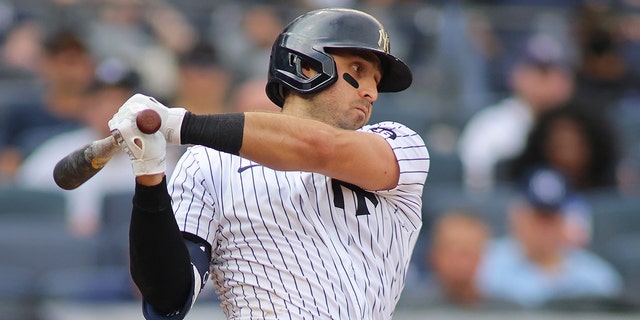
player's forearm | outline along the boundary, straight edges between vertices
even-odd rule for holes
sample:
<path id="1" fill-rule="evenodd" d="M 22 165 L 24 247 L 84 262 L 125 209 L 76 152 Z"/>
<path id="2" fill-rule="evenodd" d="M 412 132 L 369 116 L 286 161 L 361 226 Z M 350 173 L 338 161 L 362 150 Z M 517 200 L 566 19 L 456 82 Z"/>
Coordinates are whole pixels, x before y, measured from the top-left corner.
<path id="1" fill-rule="evenodd" d="M 330 155 L 335 154 L 335 150 L 339 145 L 339 137 L 341 133 L 347 134 L 346 130 L 341 130 L 319 121 L 281 114 L 259 113 L 246 113 L 245 127 L 242 148 L 240 152 L 242 156 L 274 169 L 281 170 L 313 171 L 317 172 L 323 170 L 330 160 Z"/>
<path id="2" fill-rule="evenodd" d="M 381 137 L 372 133 L 337 128 L 321 121 L 281 114 L 257 113 L 247 113 L 242 148 L 239 152 L 242 156 L 274 169 L 317 172 L 358 186 L 370 190 L 381 190 L 395 187 L 399 177 L 399 170 L 395 155 L 389 144 Z"/>
<path id="3" fill-rule="evenodd" d="M 137 184 L 133 202 L 133 206 L 130 229 L 130 245 L 131 275 L 146 301 L 159 312 L 167 314 L 182 308 L 186 301 L 191 287 L 191 269 L 190 258 L 181 233 L 178 228 L 171 207 L 171 201 L 166 188 L 166 180 L 163 179 L 160 184 L 153 186 L 145 186 Z"/>
<path id="4" fill-rule="evenodd" d="M 242 156 L 272 168 L 282 170 L 309 170 L 316 169 L 325 162 L 323 155 L 330 153 L 328 149 L 334 147 L 336 139 L 332 138 L 338 130 L 326 124 L 317 121 L 284 115 L 260 112 L 249 112 L 244 114 L 186 115 L 182 125 L 181 140 L 183 144 L 195 144 L 209 147 L 225 152 Z"/>

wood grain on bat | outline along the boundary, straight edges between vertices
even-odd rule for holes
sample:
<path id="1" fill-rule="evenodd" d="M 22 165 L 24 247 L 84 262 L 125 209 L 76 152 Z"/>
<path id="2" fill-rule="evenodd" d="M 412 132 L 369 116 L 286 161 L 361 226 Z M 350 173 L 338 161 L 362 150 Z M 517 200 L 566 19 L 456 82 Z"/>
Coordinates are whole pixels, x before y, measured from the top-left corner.
<path id="1" fill-rule="evenodd" d="M 53 173 L 54 179 L 57 185 L 63 189 L 70 190 L 77 188 L 102 169 L 106 165 L 118 148 L 114 138 L 110 136 L 103 139 L 95 141 L 76 150 L 66 157 L 61 160 L 57 163 Z"/>

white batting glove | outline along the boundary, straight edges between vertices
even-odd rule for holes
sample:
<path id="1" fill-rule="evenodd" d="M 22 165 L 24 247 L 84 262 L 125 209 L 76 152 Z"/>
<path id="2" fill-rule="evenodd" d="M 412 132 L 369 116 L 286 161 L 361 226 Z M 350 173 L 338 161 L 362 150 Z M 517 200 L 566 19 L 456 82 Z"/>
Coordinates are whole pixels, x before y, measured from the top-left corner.
<path id="1" fill-rule="evenodd" d="M 126 108 L 121 108 L 113 117 L 109 122 L 109 127 L 113 136 L 120 147 L 129 154 L 132 164 L 133 172 L 137 176 L 164 173 L 166 170 L 166 142 L 163 134 L 159 131 L 152 134 L 146 134 L 140 131 L 136 124 L 136 117 L 138 113 L 146 108 L 141 105 L 136 105 Z"/>
<path id="2" fill-rule="evenodd" d="M 187 110 L 183 108 L 177 107 L 170 108 L 158 102 L 155 98 L 138 93 L 129 98 L 122 106 L 121 109 L 138 106 L 142 106 L 146 109 L 151 109 L 157 112 L 161 118 L 161 126 L 159 130 L 164 136 L 167 142 L 171 144 L 180 144 L 180 133 L 183 119 Z"/>

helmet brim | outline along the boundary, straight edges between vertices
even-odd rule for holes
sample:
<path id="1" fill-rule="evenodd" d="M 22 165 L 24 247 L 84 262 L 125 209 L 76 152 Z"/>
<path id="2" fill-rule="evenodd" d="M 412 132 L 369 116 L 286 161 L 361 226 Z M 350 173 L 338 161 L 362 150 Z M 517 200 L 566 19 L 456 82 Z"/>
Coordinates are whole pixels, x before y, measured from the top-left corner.
<path id="1" fill-rule="evenodd" d="M 409 67 L 404 62 L 392 55 L 386 53 L 376 52 L 382 63 L 383 69 L 383 73 L 382 78 L 378 86 L 378 92 L 398 92 L 406 89 L 412 84 L 412 74 Z"/>

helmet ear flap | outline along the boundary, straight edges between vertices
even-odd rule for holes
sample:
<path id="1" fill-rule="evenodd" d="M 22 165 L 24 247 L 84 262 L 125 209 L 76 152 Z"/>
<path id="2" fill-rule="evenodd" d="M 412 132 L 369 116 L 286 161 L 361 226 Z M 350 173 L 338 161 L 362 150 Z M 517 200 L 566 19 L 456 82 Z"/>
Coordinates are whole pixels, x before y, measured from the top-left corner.
<path id="1" fill-rule="evenodd" d="M 275 45 L 272 51 L 271 62 L 269 73 L 269 81 L 266 88 L 267 94 L 272 101 L 281 107 L 284 103 L 284 91 L 290 89 L 303 94 L 309 94 L 318 92 L 332 84 L 337 80 L 335 61 L 331 55 L 313 48 L 307 48 L 307 50 L 303 47 L 298 48 L 294 45 L 297 43 L 293 41 L 285 46 Z M 302 70 L 307 67 L 315 70 L 315 74 L 309 77 Z"/>

